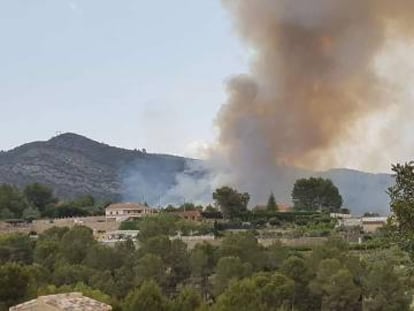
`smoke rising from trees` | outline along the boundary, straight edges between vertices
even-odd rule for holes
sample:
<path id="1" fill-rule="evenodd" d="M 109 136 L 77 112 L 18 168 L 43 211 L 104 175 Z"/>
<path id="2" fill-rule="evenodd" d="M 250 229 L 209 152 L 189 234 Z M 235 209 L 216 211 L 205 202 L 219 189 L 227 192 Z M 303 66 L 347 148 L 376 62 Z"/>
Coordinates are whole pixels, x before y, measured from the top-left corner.
<path id="1" fill-rule="evenodd" d="M 385 79 L 377 72 L 376 61 L 388 41 L 395 38 L 406 39 L 414 35 L 414 2 L 407 0 L 388 1 L 382 0 L 222 0 L 223 4 L 233 18 L 239 35 L 252 50 L 254 55 L 249 75 L 234 76 L 227 84 L 228 100 L 219 113 L 217 120 L 219 135 L 214 158 L 219 154 L 230 168 L 233 181 L 245 190 L 264 194 L 281 184 L 281 180 L 292 179 L 285 167 L 299 167 L 311 169 L 324 168 L 338 164 L 337 152 L 339 147 L 364 134 L 360 132 L 358 124 L 371 116 L 389 109 L 393 92 Z M 386 144 L 387 136 L 381 143 Z"/>

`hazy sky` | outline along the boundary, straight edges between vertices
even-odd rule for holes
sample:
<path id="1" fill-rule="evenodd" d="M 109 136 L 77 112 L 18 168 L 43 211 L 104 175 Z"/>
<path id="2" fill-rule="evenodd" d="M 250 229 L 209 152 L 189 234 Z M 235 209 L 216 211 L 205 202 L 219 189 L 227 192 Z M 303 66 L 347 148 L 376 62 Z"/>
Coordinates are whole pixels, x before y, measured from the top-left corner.
<path id="1" fill-rule="evenodd" d="M 214 140 L 213 122 L 218 108 L 224 101 L 224 82 L 231 74 L 247 71 L 247 51 L 234 34 L 230 20 L 221 6 L 219 0 L 119 0 L 0 0 L 0 149 L 6 150 L 25 142 L 48 139 L 58 131 L 79 133 L 110 144 L 131 148 L 146 148 L 151 152 L 162 152 L 192 155 L 199 144 Z"/>
<path id="2" fill-rule="evenodd" d="M 129 148 L 145 148 L 149 151 L 196 156 L 198 147 L 213 141 L 215 136 L 214 122 L 219 106 L 225 102 L 224 82 L 232 75 L 248 71 L 248 49 L 238 39 L 226 11 L 222 8 L 219 0 L 0 0 L 0 150 L 7 150 L 26 142 L 49 139 L 57 132 L 75 132 L 109 144 Z M 412 120 L 414 116 L 413 102 L 414 64 L 412 60 L 413 43 L 408 50 L 406 42 L 391 43 L 388 49 L 393 51 L 380 58 L 379 64 L 394 90 L 403 90 L 389 109 L 358 130 L 365 135 L 339 149 L 340 166 L 376 171 L 389 169 L 391 162 L 413 159 L 414 127 Z M 392 137 L 392 145 L 381 143 L 384 136 Z"/>

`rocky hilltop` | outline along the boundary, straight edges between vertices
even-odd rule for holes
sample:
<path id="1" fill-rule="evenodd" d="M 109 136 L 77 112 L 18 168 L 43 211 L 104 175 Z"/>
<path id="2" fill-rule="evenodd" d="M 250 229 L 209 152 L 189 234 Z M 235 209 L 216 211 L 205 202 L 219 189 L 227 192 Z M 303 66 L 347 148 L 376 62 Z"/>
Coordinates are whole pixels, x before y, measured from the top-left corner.
<path id="1" fill-rule="evenodd" d="M 174 183 L 176 174 L 184 170 L 187 159 L 173 156 L 154 154 L 148 154 L 142 151 L 122 149 L 103 144 L 73 133 L 67 133 L 55 137 L 47 141 L 34 142 L 26 144 L 9 151 L 0 153 L 0 183 L 7 183 L 19 186 L 34 182 L 39 182 L 50 186 L 54 188 L 58 196 L 70 198 L 85 194 L 91 194 L 98 198 L 107 199 L 120 199 L 123 195 L 124 186 L 123 182 L 128 176 L 128 171 L 133 168 L 142 174 L 148 184 L 162 181 L 163 189 Z"/>

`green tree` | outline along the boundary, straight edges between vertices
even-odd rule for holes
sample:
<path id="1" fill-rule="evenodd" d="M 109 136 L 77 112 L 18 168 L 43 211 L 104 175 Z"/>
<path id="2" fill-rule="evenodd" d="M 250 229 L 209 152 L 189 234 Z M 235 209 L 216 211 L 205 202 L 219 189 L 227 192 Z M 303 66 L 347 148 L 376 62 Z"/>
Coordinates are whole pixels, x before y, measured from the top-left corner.
<path id="1" fill-rule="evenodd" d="M 412 298 L 409 288 L 403 282 L 395 270 L 396 268 L 387 263 L 374 263 L 364 279 L 364 293 L 363 310 L 370 311 L 399 311 L 410 310 L 410 305 Z"/>
<path id="2" fill-rule="evenodd" d="M 206 206 L 205 211 L 205 212 L 210 213 L 216 213 L 220 211 L 213 206 L 209 204 L 209 205 Z"/>
<path id="3" fill-rule="evenodd" d="M 66 227 L 61 228 L 57 227 L 53 227 L 40 234 L 35 246 L 34 253 L 34 262 L 41 265 L 49 270 L 53 270 L 56 263 L 60 257 L 60 243 L 62 238 L 70 229 Z"/>
<path id="4" fill-rule="evenodd" d="M 243 232 L 241 233 L 231 233 L 226 235 L 222 241 L 219 251 L 219 256 L 231 256 L 240 258 L 242 262 L 246 263 L 250 263 L 253 268 L 257 271 L 264 267 L 266 264 L 266 259 L 264 249 L 258 242 L 256 238 L 253 233 L 247 232 Z"/>
<path id="5" fill-rule="evenodd" d="M 402 248 L 407 251 L 414 257 L 414 162 L 410 162 L 402 165 L 398 164 L 391 166 L 394 173 L 395 183 L 393 186 L 388 189 L 390 200 L 391 209 L 393 213 L 391 228 L 391 232 L 395 233 L 394 237 L 399 243 Z"/>
<path id="6" fill-rule="evenodd" d="M 36 219 L 38 219 L 42 216 L 37 208 L 29 207 L 23 211 L 22 218 L 29 221 Z"/>
<path id="7" fill-rule="evenodd" d="M 0 185 L 0 218 L 4 219 L 17 218 L 22 218 L 24 210 L 28 208 L 28 205 L 22 193 L 15 187 L 5 184 Z"/>
<path id="8" fill-rule="evenodd" d="M 183 204 L 176 210 L 183 211 L 189 211 L 196 210 L 196 206 L 193 203 L 187 202 Z"/>
<path id="9" fill-rule="evenodd" d="M 342 205 L 343 201 L 338 189 L 331 181 L 332 180 L 312 177 L 308 179 L 300 179 L 295 182 L 292 194 L 292 200 L 294 204 L 294 208 L 297 210 L 312 211 L 321 211 L 334 212 L 339 211 Z"/>
<path id="10" fill-rule="evenodd" d="M 114 289 L 113 287 L 112 291 L 117 299 L 123 299 L 129 292 L 132 288 L 136 288 L 138 285 L 137 279 L 135 275 L 134 268 L 133 266 L 124 265 L 118 269 L 113 273 L 114 285 Z"/>
<path id="11" fill-rule="evenodd" d="M 70 205 L 76 207 L 80 208 L 85 207 L 93 207 L 95 204 L 96 203 L 94 197 L 90 195 L 86 195 L 80 197 L 75 200 L 70 202 Z"/>
<path id="12" fill-rule="evenodd" d="M 75 284 L 79 282 L 88 283 L 90 278 L 93 274 L 93 270 L 83 265 L 78 264 L 76 265 L 72 265 L 65 263 L 61 262 L 55 267 L 53 273 L 52 277 L 53 283 L 59 286 L 67 285 L 71 285 Z"/>
<path id="13" fill-rule="evenodd" d="M 265 311 L 271 311 L 285 308 L 290 310 L 294 286 L 294 282 L 285 276 L 279 273 L 271 274 L 261 274 L 263 273 L 252 276 L 252 277 L 235 282 L 220 296 L 213 310 L 218 311 L 248 311 L 252 310 Z"/>
<path id="14" fill-rule="evenodd" d="M 92 230 L 90 228 L 83 226 L 75 226 L 63 235 L 60 245 L 60 252 L 63 256 L 66 261 L 71 264 L 80 264 L 85 258 L 87 254 L 89 248 L 97 243 L 96 242 L 93 236 Z"/>
<path id="15" fill-rule="evenodd" d="M 237 257 L 221 257 L 217 264 L 214 286 L 214 291 L 216 295 L 222 293 L 232 281 L 239 280 L 251 274 L 252 268 L 249 263 L 244 263 Z"/>
<path id="16" fill-rule="evenodd" d="M 168 258 L 167 257 L 166 263 L 170 268 L 169 280 L 169 284 L 170 288 L 174 287 L 185 280 L 191 275 L 191 271 L 189 254 L 187 251 L 187 246 L 182 240 L 176 239 L 171 242 L 171 246 Z"/>
<path id="17" fill-rule="evenodd" d="M 140 241 L 144 241 L 153 237 L 163 235 L 167 236 L 176 234 L 176 222 L 180 220 L 180 218 L 173 215 L 170 215 L 166 213 L 162 213 L 156 217 L 146 217 L 142 219 L 139 223 L 139 228 L 140 232 L 138 236 Z"/>
<path id="18" fill-rule="evenodd" d="M 123 265 L 123 260 L 124 258 L 117 253 L 115 248 L 112 248 L 104 245 L 96 244 L 87 249 L 87 253 L 83 263 L 87 266 L 94 269 L 103 271 L 106 270 L 113 271 Z"/>
<path id="19" fill-rule="evenodd" d="M 160 235 L 148 239 L 143 242 L 139 251 L 142 254 L 152 254 L 160 257 L 165 265 L 167 270 L 169 270 L 168 279 L 168 288 L 174 288 L 179 283 L 187 278 L 191 274 L 191 270 L 189 260 L 189 256 L 186 245 L 183 241 L 176 239 L 171 241 L 167 236 Z"/>
<path id="20" fill-rule="evenodd" d="M 225 218 L 234 218 L 239 216 L 243 212 L 247 211 L 247 207 L 250 197 L 248 193 L 240 193 L 236 190 L 232 188 L 226 186 L 218 189 L 213 193 L 213 198 L 216 204 L 220 209 L 222 213 Z"/>
<path id="21" fill-rule="evenodd" d="M 215 268 L 217 260 L 216 259 L 216 248 L 208 243 L 203 243 L 201 244 L 197 244 L 191 253 L 190 258 L 191 274 L 197 281 L 199 285 L 204 299 L 206 299 L 208 295 L 209 291 L 209 282 L 208 278 L 213 272 Z"/>
<path id="22" fill-rule="evenodd" d="M 34 206 L 36 208 L 40 211 L 43 212 L 49 204 L 57 202 L 53 195 L 53 190 L 50 188 L 44 185 L 37 183 L 32 183 L 34 184 L 27 185 L 24 189 L 24 194 L 30 205 Z"/>
<path id="23" fill-rule="evenodd" d="M 270 211 L 274 212 L 278 210 L 278 207 L 273 193 L 271 193 L 268 200 L 266 208 L 269 212 Z"/>
<path id="24" fill-rule="evenodd" d="M 152 281 L 148 281 L 150 282 L 145 282 L 142 286 L 134 290 L 129 294 L 125 300 L 124 307 L 123 309 L 126 311 L 163 311 L 167 310 L 167 303 L 162 295 L 161 291 L 158 285 Z"/>
<path id="25" fill-rule="evenodd" d="M 342 238 L 338 237 L 329 237 L 327 242 L 325 244 L 321 245 L 315 247 L 310 255 L 307 259 L 307 265 L 311 271 L 317 271 L 322 261 L 326 259 L 335 259 L 342 263 L 346 262 L 349 257 L 348 249 L 348 245 Z"/>
<path id="26" fill-rule="evenodd" d="M 0 266 L 0 310 L 7 310 L 8 307 L 22 302 L 28 293 L 30 276 L 29 275 L 23 266 L 15 263 L 7 263 Z"/>
<path id="27" fill-rule="evenodd" d="M 59 246 L 59 242 L 55 241 L 47 240 L 41 240 L 37 241 L 36 246 L 34 252 L 34 262 L 50 269 L 54 269 L 53 268 L 55 264 L 58 259 Z"/>
<path id="28" fill-rule="evenodd" d="M 41 234 L 40 233 L 39 240 L 46 240 L 61 241 L 61 240 L 66 233 L 70 230 L 68 227 L 53 227 L 49 229 L 48 229 Z"/>
<path id="29" fill-rule="evenodd" d="M 109 295 L 114 298 L 118 296 L 118 294 L 113 274 L 115 274 L 112 272 L 107 270 L 105 271 L 99 271 L 95 270 L 90 276 L 88 281 L 88 285 L 93 288 L 101 291 Z"/>
<path id="30" fill-rule="evenodd" d="M 271 270 L 275 270 L 279 269 L 284 262 L 289 256 L 289 248 L 285 246 L 279 241 L 275 241 L 265 250 L 264 257 L 266 261 L 265 264 L 266 269 Z"/>
<path id="31" fill-rule="evenodd" d="M 32 243 L 30 239 L 27 235 L 19 234 L 12 234 L 0 236 L 0 264 L 8 262 L 16 262 L 24 264 L 31 264 L 33 260 L 33 247 Z"/>
<path id="32" fill-rule="evenodd" d="M 170 255 L 171 243 L 171 241 L 168 236 L 164 235 L 157 235 L 159 236 L 154 236 L 146 239 L 145 241 L 141 243 L 141 246 L 139 250 L 138 249 L 139 254 L 143 256 L 147 254 L 151 254 L 159 256 L 165 263 Z"/>
<path id="33" fill-rule="evenodd" d="M 179 294 L 173 302 L 172 304 L 171 311 L 194 311 L 198 309 L 202 304 L 202 299 L 200 295 L 195 289 L 187 287 L 185 287 L 185 288 L 181 290 Z"/>
<path id="34" fill-rule="evenodd" d="M 320 263 L 316 278 L 311 281 L 310 285 L 310 289 L 313 294 L 320 297 L 321 301 L 321 310 L 324 311 L 332 310 L 343 311 L 348 311 L 361 310 L 361 288 L 355 284 L 353 274 L 347 269 L 336 259 L 325 259 Z"/>
<path id="35" fill-rule="evenodd" d="M 310 292 L 308 287 L 309 283 L 313 276 L 306 263 L 304 259 L 294 256 L 285 259 L 279 271 L 294 281 L 294 291 L 292 297 L 292 304 L 299 310 L 318 310 L 318 301 L 313 298 Z"/>
<path id="36" fill-rule="evenodd" d="M 157 283 L 161 285 L 165 283 L 167 275 L 166 274 L 166 267 L 162 260 L 160 256 L 152 254 L 146 254 L 138 260 L 138 262 L 134 269 L 135 269 L 135 272 L 138 284 L 142 284 L 143 282 L 153 280 L 157 282 Z"/>

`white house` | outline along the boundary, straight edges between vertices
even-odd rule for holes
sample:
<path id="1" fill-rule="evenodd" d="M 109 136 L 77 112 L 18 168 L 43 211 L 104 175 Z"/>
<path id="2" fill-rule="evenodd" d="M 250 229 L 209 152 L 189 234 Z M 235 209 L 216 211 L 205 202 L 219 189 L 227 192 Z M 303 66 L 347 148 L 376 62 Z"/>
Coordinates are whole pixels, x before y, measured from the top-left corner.
<path id="1" fill-rule="evenodd" d="M 107 207 L 105 211 L 106 220 L 114 220 L 120 222 L 132 219 L 136 219 L 157 213 L 155 209 L 136 203 L 115 203 L 117 204 L 112 204 Z"/>

